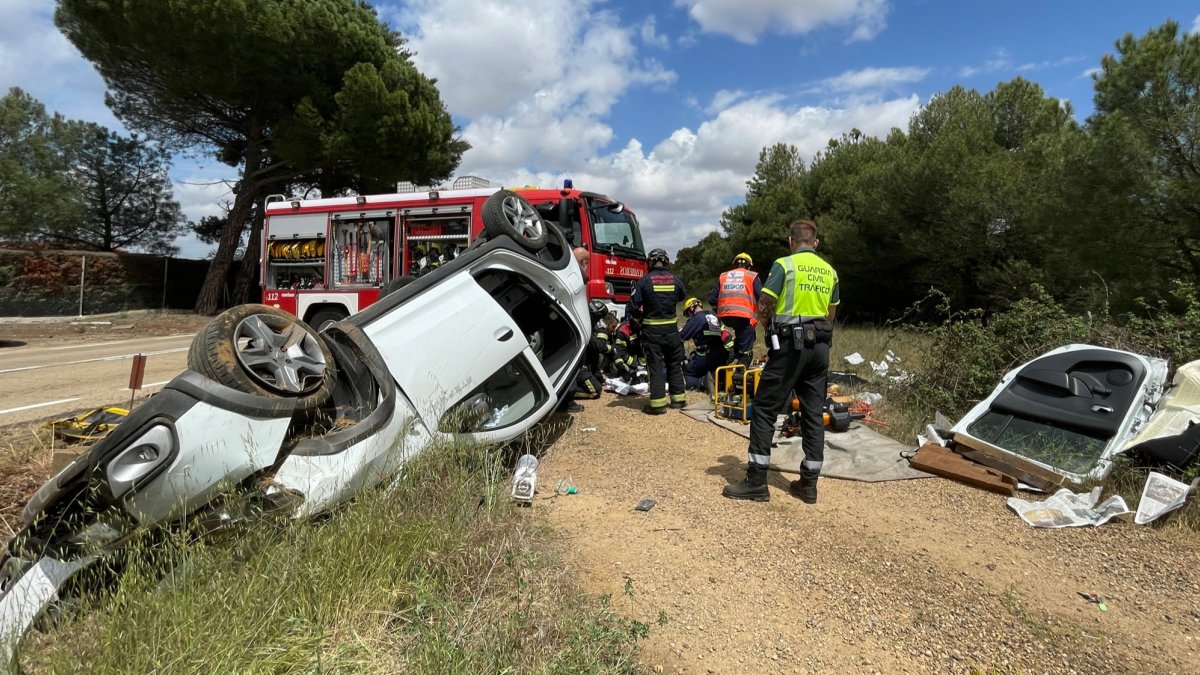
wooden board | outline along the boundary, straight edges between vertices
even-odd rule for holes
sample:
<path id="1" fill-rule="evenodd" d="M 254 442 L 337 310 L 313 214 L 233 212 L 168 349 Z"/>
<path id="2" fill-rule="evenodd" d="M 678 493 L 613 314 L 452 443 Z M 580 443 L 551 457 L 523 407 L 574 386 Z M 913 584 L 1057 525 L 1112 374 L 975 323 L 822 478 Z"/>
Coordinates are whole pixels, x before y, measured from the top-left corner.
<path id="1" fill-rule="evenodd" d="M 1068 482 L 1067 478 L 1030 460 L 1023 458 L 991 444 L 962 433 L 954 433 L 953 438 L 957 452 L 969 459 L 1015 477 L 1020 481 L 1044 491 L 1053 492 Z"/>
<path id="2" fill-rule="evenodd" d="M 1015 494 L 1017 487 L 1017 479 L 991 468 L 985 467 L 933 442 L 929 442 L 919 448 L 911 461 L 912 468 L 930 473 L 986 490 L 1010 496 Z"/>

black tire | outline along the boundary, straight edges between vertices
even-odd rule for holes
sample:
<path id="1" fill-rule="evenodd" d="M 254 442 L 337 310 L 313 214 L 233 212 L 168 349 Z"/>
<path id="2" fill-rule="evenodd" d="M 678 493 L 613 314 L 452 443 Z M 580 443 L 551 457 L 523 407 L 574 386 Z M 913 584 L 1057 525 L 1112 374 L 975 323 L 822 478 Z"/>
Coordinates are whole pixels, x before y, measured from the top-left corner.
<path id="1" fill-rule="evenodd" d="M 283 310 L 265 305 L 249 304 L 231 308 L 216 317 L 196 335 L 189 350 L 187 362 L 189 368 L 225 386 L 248 393 L 268 396 L 296 398 L 298 411 L 307 412 L 320 407 L 330 396 L 336 384 L 336 365 L 329 349 L 313 328 Z M 297 338 L 295 347 L 299 349 L 304 360 L 278 349 L 268 354 L 255 354 L 253 350 L 270 348 L 265 346 L 254 347 L 252 339 L 243 344 L 247 332 L 255 329 L 267 332 L 267 340 L 282 339 Z M 298 329 L 304 335 L 295 335 Z"/>
<path id="2" fill-rule="evenodd" d="M 343 310 L 330 308 L 320 310 L 312 314 L 311 318 L 307 323 L 312 327 L 319 332 L 323 331 L 327 324 L 336 322 L 345 319 L 349 314 Z"/>
<path id="3" fill-rule="evenodd" d="M 509 190 L 500 190 L 488 198 L 482 206 L 482 219 L 489 237 L 507 236 L 529 251 L 539 251 L 546 246 L 548 238 L 548 226 L 531 204 L 521 196 Z"/>
<path id="4" fill-rule="evenodd" d="M 396 278 L 386 283 L 381 289 L 380 298 L 386 297 L 411 283 L 416 281 L 416 277 L 405 275 Z"/>

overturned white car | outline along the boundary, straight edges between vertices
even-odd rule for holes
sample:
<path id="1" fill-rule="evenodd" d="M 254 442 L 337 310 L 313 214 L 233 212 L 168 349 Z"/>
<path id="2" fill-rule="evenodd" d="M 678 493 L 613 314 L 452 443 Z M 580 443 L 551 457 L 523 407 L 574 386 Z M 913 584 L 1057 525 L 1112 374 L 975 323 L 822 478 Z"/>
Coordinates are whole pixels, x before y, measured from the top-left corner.
<path id="1" fill-rule="evenodd" d="M 192 518 L 229 519 L 223 495 L 249 496 L 259 509 L 301 518 L 327 510 L 395 472 L 410 456 L 439 441 L 461 439 L 493 445 L 515 439 L 551 412 L 572 383 L 591 330 L 583 276 L 562 233 L 546 225 L 527 201 L 512 192 L 500 191 L 483 206 L 488 236 L 446 266 L 390 293 L 363 312 L 317 332 L 288 313 L 262 305 L 237 306 L 217 317 L 194 339 L 186 370 L 131 415 L 111 434 L 41 487 L 23 510 L 24 528 L 9 544 L 1 573 L 0 637 L 9 651 L 72 573 L 121 546 L 135 532 Z"/>

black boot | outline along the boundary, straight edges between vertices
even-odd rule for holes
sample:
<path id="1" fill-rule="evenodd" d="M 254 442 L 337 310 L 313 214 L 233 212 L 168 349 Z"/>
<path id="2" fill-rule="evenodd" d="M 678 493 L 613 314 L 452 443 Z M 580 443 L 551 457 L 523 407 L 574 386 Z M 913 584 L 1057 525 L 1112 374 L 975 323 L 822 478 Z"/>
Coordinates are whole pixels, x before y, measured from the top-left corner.
<path id="1" fill-rule="evenodd" d="M 790 483 L 789 487 L 791 493 L 807 504 L 814 504 L 817 500 L 817 484 L 820 472 L 817 470 L 810 470 L 801 467 L 801 478 Z"/>
<path id="2" fill-rule="evenodd" d="M 765 502 L 769 501 L 769 495 L 766 480 L 766 469 L 752 465 L 748 465 L 745 479 L 740 483 L 728 485 L 723 488 L 723 495 L 729 498 Z"/>

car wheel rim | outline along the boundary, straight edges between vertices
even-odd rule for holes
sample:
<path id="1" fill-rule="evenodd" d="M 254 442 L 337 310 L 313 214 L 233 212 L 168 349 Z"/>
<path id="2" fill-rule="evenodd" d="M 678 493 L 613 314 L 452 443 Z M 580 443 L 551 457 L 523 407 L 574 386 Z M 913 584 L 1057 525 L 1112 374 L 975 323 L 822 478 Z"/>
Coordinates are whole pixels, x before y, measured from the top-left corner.
<path id="1" fill-rule="evenodd" d="M 323 353 L 316 339 L 296 323 L 265 315 L 251 315 L 240 322 L 235 330 L 234 341 L 238 362 L 256 382 L 270 389 L 289 394 L 302 394 L 314 390 L 320 386 L 327 367 Z"/>
<path id="2" fill-rule="evenodd" d="M 523 237 L 533 239 L 540 238 L 543 232 L 543 225 L 540 218 L 528 202 L 518 197 L 509 197 L 503 200 L 502 205 L 504 216 L 518 234 Z"/>

